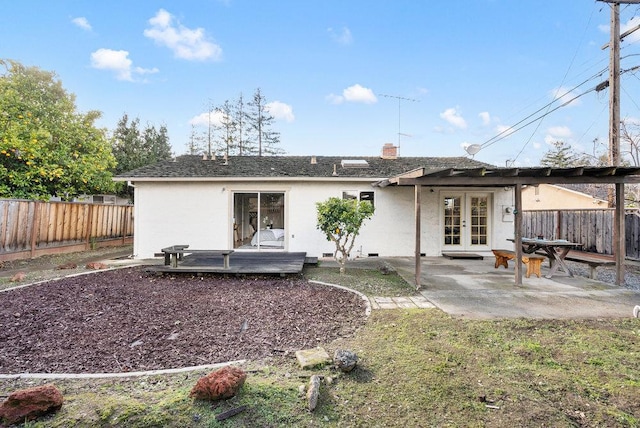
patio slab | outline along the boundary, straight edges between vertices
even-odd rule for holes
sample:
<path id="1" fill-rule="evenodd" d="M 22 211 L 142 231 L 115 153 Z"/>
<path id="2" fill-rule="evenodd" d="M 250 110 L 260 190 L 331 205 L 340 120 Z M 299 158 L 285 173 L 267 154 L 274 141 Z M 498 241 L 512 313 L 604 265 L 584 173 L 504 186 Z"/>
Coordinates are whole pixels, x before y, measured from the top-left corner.
<path id="1" fill-rule="evenodd" d="M 572 277 L 557 275 L 551 278 L 524 277 L 522 286 L 515 286 L 514 271 L 512 264 L 507 268 L 494 269 L 494 260 L 486 256 L 484 260 L 452 260 L 441 257 L 422 257 L 421 285 L 420 294 L 426 301 L 453 316 L 474 319 L 515 318 L 565 319 L 570 318 L 616 318 L 633 316 L 633 308 L 640 303 L 640 291 L 612 285 L 582 277 Z M 410 283 L 414 283 L 415 262 L 412 257 L 384 258 L 401 275 Z M 549 267 L 543 266 L 543 276 Z"/>

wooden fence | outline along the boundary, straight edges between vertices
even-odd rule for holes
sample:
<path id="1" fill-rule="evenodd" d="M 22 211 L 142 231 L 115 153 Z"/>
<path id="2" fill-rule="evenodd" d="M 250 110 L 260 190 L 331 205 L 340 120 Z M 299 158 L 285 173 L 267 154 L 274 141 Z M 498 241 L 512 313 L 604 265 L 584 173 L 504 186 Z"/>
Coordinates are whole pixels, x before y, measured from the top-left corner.
<path id="1" fill-rule="evenodd" d="M 534 237 L 540 235 L 552 239 L 564 239 L 574 242 L 583 243 L 583 250 L 603 254 L 613 254 L 614 209 L 591 209 L 587 210 L 557 210 L 523 211 L 523 236 Z M 626 257 L 632 259 L 640 259 L 640 216 L 637 210 L 628 210 L 625 216 Z"/>
<path id="2" fill-rule="evenodd" d="M 97 204 L 0 199 L 0 261 L 31 258 L 47 254 L 75 251 L 81 251 L 100 247 L 131 244 L 133 236 L 133 205 L 105 205 Z"/>

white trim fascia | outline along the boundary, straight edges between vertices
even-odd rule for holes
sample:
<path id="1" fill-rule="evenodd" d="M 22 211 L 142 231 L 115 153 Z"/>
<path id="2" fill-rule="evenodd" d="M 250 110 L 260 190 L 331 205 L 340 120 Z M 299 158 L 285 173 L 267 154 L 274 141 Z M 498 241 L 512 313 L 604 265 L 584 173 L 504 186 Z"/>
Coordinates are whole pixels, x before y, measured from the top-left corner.
<path id="1" fill-rule="evenodd" d="M 261 177 L 258 176 L 254 177 L 116 177 L 112 180 L 119 181 L 125 182 L 130 181 L 134 183 L 137 182 L 254 182 L 256 181 L 265 182 L 343 182 L 347 181 L 352 182 L 374 182 L 386 179 L 385 178 L 375 177 Z"/>

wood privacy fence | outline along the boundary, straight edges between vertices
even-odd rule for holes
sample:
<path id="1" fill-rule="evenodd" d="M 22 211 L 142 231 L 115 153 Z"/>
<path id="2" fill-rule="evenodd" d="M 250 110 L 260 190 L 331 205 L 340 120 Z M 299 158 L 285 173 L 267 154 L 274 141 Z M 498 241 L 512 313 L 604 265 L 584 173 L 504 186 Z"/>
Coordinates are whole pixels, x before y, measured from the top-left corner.
<path id="1" fill-rule="evenodd" d="M 523 211 L 523 236 L 534 237 L 540 235 L 550 239 L 562 239 L 583 244 L 582 250 L 586 251 L 604 254 L 613 254 L 614 209 L 587 209 L 583 210 L 557 210 Z M 628 210 L 625 216 L 626 257 L 632 259 L 640 259 L 640 215 L 637 210 Z"/>
<path id="2" fill-rule="evenodd" d="M 133 205 L 109 205 L 61 202 L 45 202 L 21 200 L 0 199 L 0 261 L 30 258 L 47 254 L 86 250 L 100 247 L 131 244 L 133 235 Z"/>

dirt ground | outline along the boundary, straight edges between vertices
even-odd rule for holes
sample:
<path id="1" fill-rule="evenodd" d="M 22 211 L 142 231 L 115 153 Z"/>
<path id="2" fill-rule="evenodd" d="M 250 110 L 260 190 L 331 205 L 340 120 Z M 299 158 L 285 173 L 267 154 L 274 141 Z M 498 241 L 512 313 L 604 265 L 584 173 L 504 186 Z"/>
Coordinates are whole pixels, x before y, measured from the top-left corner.
<path id="1" fill-rule="evenodd" d="M 200 365 L 242 359 L 258 359 L 272 355 L 283 355 L 352 335 L 365 319 L 365 302 L 355 294 L 331 287 L 311 284 L 298 277 L 234 277 L 149 274 L 140 266 L 63 278 L 0 293 L 0 373 L 75 373 L 120 372 L 162 369 Z M 39 278 L 60 276 L 62 272 L 41 261 L 40 271 L 33 266 L 26 272 Z M 3 269 L 2 276 L 12 272 Z"/>

